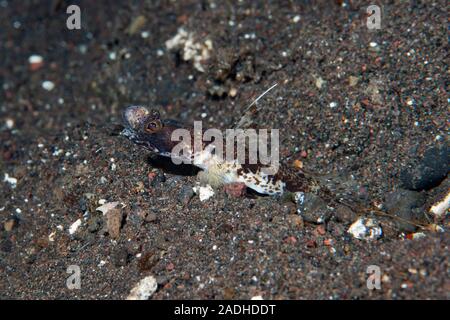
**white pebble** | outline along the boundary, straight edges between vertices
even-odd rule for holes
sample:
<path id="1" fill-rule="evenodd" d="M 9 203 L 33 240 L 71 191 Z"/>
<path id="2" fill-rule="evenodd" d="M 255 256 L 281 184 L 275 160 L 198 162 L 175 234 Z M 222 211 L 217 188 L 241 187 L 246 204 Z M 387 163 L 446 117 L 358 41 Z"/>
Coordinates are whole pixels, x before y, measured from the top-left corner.
<path id="1" fill-rule="evenodd" d="M 15 178 L 10 176 L 6 173 L 5 172 L 4 179 L 3 181 L 9 183 L 11 186 L 11 188 L 15 188 L 17 184 L 17 181 L 19 181 Z"/>
<path id="2" fill-rule="evenodd" d="M 300 15 L 296 15 L 292 20 L 293 23 L 298 23 L 299 22 L 301 18 Z"/>
<path id="3" fill-rule="evenodd" d="M 199 194 L 200 201 L 205 201 L 212 197 L 214 195 L 214 191 L 210 185 L 208 185 L 206 186 L 194 187 L 193 190 L 196 194 Z"/>
<path id="4" fill-rule="evenodd" d="M 415 240 L 419 239 L 427 237 L 426 236 L 426 234 L 422 232 L 415 232 L 417 233 L 412 233 L 412 239 Z"/>
<path id="5" fill-rule="evenodd" d="M 47 80 L 42 82 L 42 88 L 48 91 L 50 91 L 54 89 L 55 85 L 52 81 L 49 81 Z"/>
<path id="6" fill-rule="evenodd" d="M 80 219 L 76 220 L 69 228 L 69 233 L 70 235 L 74 234 L 81 225 L 82 224 L 82 220 Z"/>
<path id="7" fill-rule="evenodd" d="M 99 199 L 99 204 L 101 204 L 101 206 L 97 207 L 96 210 L 102 212 L 104 216 L 108 211 L 109 211 L 115 208 L 119 203 L 118 201 L 108 203 L 107 204 L 105 199 L 101 199 L 100 201 Z"/>
<path id="8" fill-rule="evenodd" d="M 101 260 L 98 265 L 98 267 L 101 267 L 105 265 L 106 263 L 106 261 L 102 260 Z"/>
<path id="9" fill-rule="evenodd" d="M 10 118 L 9 118 L 4 122 L 6 122 L 6 126 L 8 129 L 12 129 L 14 126 L 14 120 Z"/>
<path id="10" fill-rule="evenodd" d="M 28 60 L 29 63 L 32 64 L 39 64 L 43 62 L 43 57 L 39 55 L 31 55 Z"/>
<path id="11" fill-rule="evenodd" d="M 331 102 L 329 105 L 330 108 L 334 108 L 338 106 L 338 103 L 336 102 Z"/>
<path id="12" fill-rule="evenodd" d="M 48 239 L 50 242 L 54 242 L 56 233 L 56 231 L 54 231 L 49 234 Z"/>
<path id="13" fill-rule="evenodd" d="M 432 205 L 429 211 L 434 215 L 440 218 L 441 217 L 445 214 L 443 213 L 448 213 L 448 211 L 450 208 L 450 190 L 446 195 L 446 196 L 439 200 L 439 201 Z"/>
<path id="14" fill-rule="evenodd" d="M 352 224 L 349 228 L 347 232 L 357 239 L 364 240 L 376 240 L 382 236 L 382 230 L 378 223 L 374 219 L 368 218 L 370 219 L 360 218 Z"/>
<path id="15" fill-rule="evenodd" d="M 144 39 L 149 37 L 150 33 L 147 31 L 142 31 L 141 33 L 141 37 L 144 38 Z"/>
<path id="16" fill-rule="evenodd" d="M 147 300 L 156 292 L 157 288 L 157 283 L 156 279 L 152 276 L 147 276 L 138 282 L 134 288 L 130 291 L 130 293 L 126 299 L 129 300 Z"/>

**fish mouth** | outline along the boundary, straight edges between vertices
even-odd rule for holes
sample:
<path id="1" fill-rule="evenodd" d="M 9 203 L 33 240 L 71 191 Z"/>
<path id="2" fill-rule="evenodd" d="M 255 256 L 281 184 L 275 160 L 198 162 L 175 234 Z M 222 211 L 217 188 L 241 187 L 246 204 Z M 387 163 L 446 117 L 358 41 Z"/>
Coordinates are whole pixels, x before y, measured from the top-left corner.
<path id="1" fill-rule="evenodd" d="M 121 136 L 125 137 L 134 143 L 134 144 L 142 146 L 149 150 L 153 152 L 159 152 L 158 148 L 157 148 L 149 141 L 145 139 L 142 139 L 138 133 L 133 129 L 128 127 L 125 127 L 120 133 Z"/>
<path id="2" fill-rule="evenodd" d="M 133 140 L 137 139 L 137 135 L 135 131 L 132 129 L 128 127 L 125 127 L 120 133 L 120 135 L 125 137 L 131 140 Z"/>

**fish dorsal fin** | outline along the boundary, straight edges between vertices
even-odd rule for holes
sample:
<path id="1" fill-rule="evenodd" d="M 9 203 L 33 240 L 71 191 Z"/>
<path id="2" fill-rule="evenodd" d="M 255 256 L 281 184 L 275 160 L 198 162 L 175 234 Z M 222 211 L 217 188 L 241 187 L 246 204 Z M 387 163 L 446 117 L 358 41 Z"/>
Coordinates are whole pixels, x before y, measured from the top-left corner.
<path id="1" fill-rule="evenodd" d="M 260 95 L 247 107 L 239 120 L 234 126 L 235 129 L 243 129 L 247 128 L 251 126 L 253 122 L 255 117 L 259 110 L 259 107 L 257 106 L 257 102 L 270 91 L 278 85 L 278 83 L 276 83 L 273 85 L 268 89 Z"/>

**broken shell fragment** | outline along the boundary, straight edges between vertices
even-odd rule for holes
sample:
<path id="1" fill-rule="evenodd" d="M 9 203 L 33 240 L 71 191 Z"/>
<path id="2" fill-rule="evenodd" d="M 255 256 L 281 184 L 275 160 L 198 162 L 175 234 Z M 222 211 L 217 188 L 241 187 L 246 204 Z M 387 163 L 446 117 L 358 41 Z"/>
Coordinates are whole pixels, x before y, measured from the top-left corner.
<path id="1" fill-rule="evenodd" d="M 429 211 L 431 213 L 440 218 L 441 217 L 445 214 L 448 214 L 450 206 L 450 189 L 446 194 L 441 197 L 437 202 L 432 205 Z"/>
<path id="2" fill-rule="evenodd" d="M 134 288 L 130 291 L 130 293 L 126 299 L 129 300 L 148 300 L 156 291 L 158 286 L 155 277 L 151 276 L 147 276 L 138 282 Z"/>
<path id="3" fill-rule="evenodd" d="M 212 197 L 214 195 L 214 191 L 210 185 L 205 185 L 207 186 L 194 187 L 193 190 L 195 193 L 199 195 L 200 201 L 205 201 Z"/>
<path id="4" fill-rule="evenodd" d="M 360 218 L 354 222 L 349 228 L 347 232 L 357 239 L 364 240 L 375 240 L 379 239 L 382 235 L 382 230 L 379 224 L 375 219 L 371 218 Z"/>

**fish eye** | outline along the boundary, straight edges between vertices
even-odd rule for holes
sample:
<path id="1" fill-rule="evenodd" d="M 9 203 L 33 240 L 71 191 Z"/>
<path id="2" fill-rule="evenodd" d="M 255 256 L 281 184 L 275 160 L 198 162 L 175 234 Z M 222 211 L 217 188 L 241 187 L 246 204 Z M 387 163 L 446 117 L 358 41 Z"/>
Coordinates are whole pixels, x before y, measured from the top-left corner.
<path id="1" fill-rule="evenodd" d="M 153 121 L 151 121 L 145 125 L 145 131 L 150 132 L 148 133 L 153 133 L 157 131 L 161 128 L 161 122 L 157 120 Z"/>

